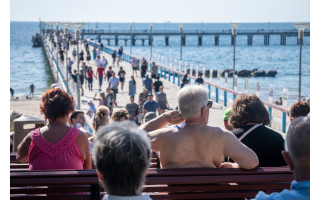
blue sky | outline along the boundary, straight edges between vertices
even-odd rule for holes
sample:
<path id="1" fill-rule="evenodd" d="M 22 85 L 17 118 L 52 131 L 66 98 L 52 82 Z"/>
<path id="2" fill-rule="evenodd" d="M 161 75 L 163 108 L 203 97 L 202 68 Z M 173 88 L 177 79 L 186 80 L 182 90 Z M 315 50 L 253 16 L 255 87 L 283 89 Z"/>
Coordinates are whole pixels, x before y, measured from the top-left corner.
<path id="1" fill-rule="evenodd" d="M 10 0 L 10 21 L 38 21 L 40 16 L 43 21 L 73 21 L 96 22 L 163 22 L 167 21 L 176 22 L 272 22 L 306 22 L 310 21 L 310 0 L 191 0 L 97 0 Z"/>

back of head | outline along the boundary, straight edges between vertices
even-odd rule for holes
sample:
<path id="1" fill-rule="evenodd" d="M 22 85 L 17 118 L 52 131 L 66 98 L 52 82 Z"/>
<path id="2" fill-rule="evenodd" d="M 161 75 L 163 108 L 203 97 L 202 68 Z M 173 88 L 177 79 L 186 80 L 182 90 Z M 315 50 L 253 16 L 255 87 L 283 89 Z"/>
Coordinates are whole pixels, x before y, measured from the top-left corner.
<path id="1" fill-rule="evenodd" d="M 146 123 L 151 120 L 157 117 L 156 113 L 152 112 L 147 112 L 144 117 L 143 122 Z"/>
<path id="2" fill-rule="evenodd" d="M 260 123 L 264 125 L 268 125 L 270 122 L 269 114 L 262 102 L 256 95 L 249 95 L 245 94 L 237 97 L 233 105 L 229 120 L 229 124 L 233 126 L 233 128 L 239 128 L 249 123 Z"/>
<path id="3" fill-rule="evenodd" d="M 73 111 L 74 111 L 74 104 L 73 97 L 63 90 L 59 88 L 53 88 L 48 90 L 43 94 L 42 99 L 42 103 L 40 106 L 40 110 L 41 114 L 44 114 L 47 119 L 55 120 L 55 119 L 67 116 L 67 115 Z"/>
<path id="4" fill-rule="evenodd" d="M 98 132 L 94 142 L 95 143 L 94 148 L 93 157 L 97 170 L 103 175 L 105 189 L 110 195 L 129 196 L 140 195 L 144 181 L 144 175 L 149 166 L 151 153 L 150 146 L 150 141 L 147 135 L 143 130 L 139 130 L 132 122 L 127 121 L 122 123 L 117 122 L 110 125 L 102 127 Z"/>
<path id="5" fill-rule="evenodd" d="M 207 105 L 208 101 L 208 91 L 203 86 L 199 85 L 189 85 L 191 86 L 186 86 L 179 90 L 178 95 L 178 104 L 181 115 L 184 119 L 187 119 L 196 118 L 200 116 L 202 108 Z"/>
<path id="6" fill-rule="evenodd" d="M 119 120 L 124 117 L 125 118 L 127 118 L 129 114 L 127 110 L 125 109 L 121 109 L 117 110 L 112 114 L 111 119 L 113 122 L 117 121 L 121 121 Z"/>
<path id="7" fill-rule="evenodd" d="M 292 118 L 296 118 L 300 116 L 306 116 L 308 115 L 310 111 L 310 107 L 308 103 L 303 101 L 298 101 L 294 103 L 290 108 L 290 117 Z"/>
<path id="8" fill-rule="evenodd" d="M 94 114 L 92 118 L 92 123 L 94 126 L 96 130 L 98 130 L 100 126 L 108 125 L 110 121 L 109 114 L 109 108 L 105 106 L 99 106 L 97 110 Z"/>
<path id="9" fill-rule="evenodd" d="M 288 131 L 286 138 L 286 143 L 285 147 L 286 149 L 289 153 L 293 160 L 294 160 L 305 163 L 309 161 L 310 157 L 310 117 L 307 116 L 303 117 L 302 116 L 293 120 L 290 125 Z"/>

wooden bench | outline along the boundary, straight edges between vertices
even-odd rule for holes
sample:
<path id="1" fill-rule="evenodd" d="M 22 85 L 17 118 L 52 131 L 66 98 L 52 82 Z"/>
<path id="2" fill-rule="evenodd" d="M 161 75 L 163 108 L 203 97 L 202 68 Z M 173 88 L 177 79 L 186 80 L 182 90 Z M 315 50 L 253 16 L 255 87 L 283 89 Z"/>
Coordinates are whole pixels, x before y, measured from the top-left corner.
<path id="1" fill-rule="evenodd" d="M 290 188 L 290 183 L 293 179 L 293 174 L 290 172 L 288 167 L 266 167 L 251 170 L 237 169 L 221 169 L 201 168 L 167 169 L 163 170 L 157 169 L 149 169 L 146 176 L 146 182 L 144 188 L 144 192 L 150 195 L 153 200 L 161 199 L 209 199 L 254 198 L 258 191 L 262 190 L 268 193 L 275 192 Z M 99 184 L 95 170 L 73 170 L 47 171 L 11 170 L 10 175 L 10 185 L 11 199 L 66 199 L 70 200 L 75 199 L 101 199 L 103 195 L 103 189 Z"/>
<path id="2" fill-rule="evenodd" d="M 22 163 L 17 161 L 16 158 L 16 153 L 10 153 L 10 169 L 27 169 L 29 168 L 29 164 L 27 163 Z M 151 161 L 150 168 L 154 169 L 158 168 L 159 170 L 160 166 L 160 162 L 157 153 L 153 152 L 152 155 Z M 92 159 L 92 165 L 94 169 L 95 167 Z"/>

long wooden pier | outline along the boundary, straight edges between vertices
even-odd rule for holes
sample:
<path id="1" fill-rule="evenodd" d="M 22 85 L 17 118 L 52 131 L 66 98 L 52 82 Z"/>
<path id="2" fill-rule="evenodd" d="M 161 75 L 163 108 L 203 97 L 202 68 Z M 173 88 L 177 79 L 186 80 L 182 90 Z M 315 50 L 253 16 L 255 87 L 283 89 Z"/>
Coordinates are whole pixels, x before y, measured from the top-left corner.
<path id="1" fill-rule="evenodd" d="M 108 41 L 108 45 L 110 46 L 110 41 L 113 40 L 115 41 L 115 45 L 118 45 L 119 40 L 124 40 L 126 45 L 129 40 L 131 43 L 131 45 L 135 46 L 137 40 L 141 40 L 143 46 L 146 40 L 148 40 L 148 45 L 152 45 L 153 40 L 152 37 L 155 36 L 163 36 L 165 40 L 165 45 L 168 46 L 169 44 L 169 36 L 180 36 L 180 39 L 183 46 L 186 45 L 186 36 L 198 36 L 198 45 L 202 46 L 203 36 L 214 36 L 214 45 L 219 45 L 219 40 L 220 36 L 230 36 L 231 40 L 231 46 L 234 42 L 231 29 L 225 30 L 184 30 L 181 32 L 177 30 L 153 30 L 153 31 L 145 29 L 146 30 L 103 30 L 105 29 L 93 30 L 83 29 L 81 32 L 82 39 L 85 36 L 95 36 L 99 43 L 103 39 Z M 298 38 L 298 33 L 297 29 L 273 30 L 269 30 L 259 29 L 257 30 L 237 30 L 237 35 L 243 35 L 247 36 L 247 45 L 251 47 L 254 36 L 263 36 L 264 40 L 264 45 L 269 45 L 270 37 L 272 35 L 278 35 L 280 39 L 280 45 L 286 45 L 286 37 L 296 37 L 298 46 L 300 44 L 300 40 Z M 310 30 L 306 30 L 303 36 L 310 37 Z"/>

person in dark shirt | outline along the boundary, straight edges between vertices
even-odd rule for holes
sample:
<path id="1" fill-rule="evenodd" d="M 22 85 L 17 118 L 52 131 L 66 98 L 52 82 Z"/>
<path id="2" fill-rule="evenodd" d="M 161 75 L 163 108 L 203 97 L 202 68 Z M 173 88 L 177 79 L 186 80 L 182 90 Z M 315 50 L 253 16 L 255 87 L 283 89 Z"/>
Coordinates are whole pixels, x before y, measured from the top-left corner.
<path id="1" fill-rule="evenodd" d="M 232 131 L 239 140 L 248 147 L 254 151 L 257 155 L 259 159 L 259 167 L 270 167 L 287 166 L 283 158 L 281 153 L 284 149 L 284 140 L 281 134 L 265 126 L 271 123 L 270 122 L 269 114 L 265 107 L 259 98 L 255 95 L 241 95 L 236 98 L 230 116 L 229 123 L 234 129 Z"/>
<path id="2" fill-rule="evenodd" d="M 156 80 L 154 84 L 153 83 L 155 94 L 156 97 L 158 95 L 160 86 L 163 86 L 163 84 L 159 79 L 161 78 L 158 76 L 157 75 Z"/>
<path id="3" fill-rule="evenodd" d="M 132 95 L 130 98 L 130 104 L 129 102 L 126 106 L 126 108 L 129 114 L 129 120 L 134 121 L 138 124 L 138 117 L 140 112 L 139 111 L 139 105 L 134 102 L 134 98 Z"/>
<path id="4" fill-rule="evenodd" d="M 112 57 L 113 61 L 112 65 L 115 66 L 116 59 L 117 55 L 116 56 L 117 53 L 115 49 L 113 53 L 112 52 Z"/>
<path id="5" fill-rule="evenodd" d="M 195 81 L 196 84 L 200 84 L 200 85 L 204 83 L 204 81 L 202 77 L 202 73 L 200 73 L 199 76 Z"/>
<path id="6" fill-rule="evenodd" d="M 145 75 L 147 71 L 148 65 L 147 67 L 147 62 L 143 56 L 143 58 L 141 62 L 141 77 L 142 79 L 145 78 Z"/>

